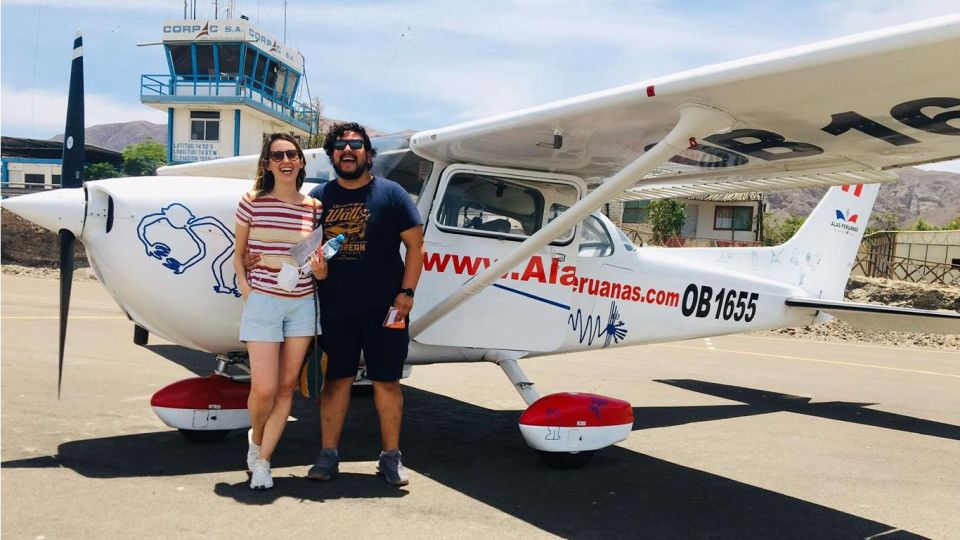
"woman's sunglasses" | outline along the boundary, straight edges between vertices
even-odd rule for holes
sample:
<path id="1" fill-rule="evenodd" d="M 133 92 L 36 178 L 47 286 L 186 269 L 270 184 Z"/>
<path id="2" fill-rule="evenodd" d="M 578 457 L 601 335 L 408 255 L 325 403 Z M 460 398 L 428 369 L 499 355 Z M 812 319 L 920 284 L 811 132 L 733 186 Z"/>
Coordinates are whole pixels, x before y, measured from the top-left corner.
<path id="1" fill-rule="evenodd" d="M 285 151 L 270 151 L 268 154 L 270 160 L 276 162 L 281 162 L 285 157 L 291 161 L 296 161 L 300 160 L 298 151 L 294 149 L 290 149 Z"/>
<path id="2" fill-rule="evenodd" d="M 339 139 L 334 141 L 333 148 L 337 150 L 343 150 L 349 145 L 352 150 L 358 150 L 364 147 L 364 141 L 356 139 L 349 140 Z"/>

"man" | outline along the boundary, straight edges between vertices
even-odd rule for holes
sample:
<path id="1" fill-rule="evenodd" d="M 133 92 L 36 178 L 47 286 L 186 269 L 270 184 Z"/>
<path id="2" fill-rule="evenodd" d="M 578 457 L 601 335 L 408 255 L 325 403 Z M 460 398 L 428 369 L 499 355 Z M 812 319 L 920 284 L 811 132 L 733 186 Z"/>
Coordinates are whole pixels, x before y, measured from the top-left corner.
<path id="1" fill-rule="evenodd" d="M 407 485 L 408 475 L 402 463 L 399 445 L 403 400 L 399 381 L 407 354 L 409 339 L 406 318 L 413 306 L 415 291 L 423 265 L 423 228 L 419 213 L 411 198 L 399 184 L 385 178 L 373 176 L 371 170 L 375 153 L 365 129 L 355 122 L 332 125 L 326 136 L 324 147 L 338 178 L 312 190 L 310 194 L 324 203 L 321 218 L 325 240 L 343 234 L 345 239 L 339 253 L 328 262 L 328 275 L 318 286 L 324 349 L 328 358 L 325 384 L 320 400 L 322 442 L 320 454 L 308 473 L 310 479 L 328 480 L 338 473 L 339 458 L 338 446 L 350 399 L 350 393 L 362 351 L 366 367 L 366 374 L 373 384 L 375 406 L 379 417 L 383 450 L 378 461 L 378 473 L 393 485 Z M 395 308 L 403 323 L 385 327 L 385 319 L 391 307 Z M 406 258 L 401 257 L 399 249 L 401 241 L 406 249 Z"/>

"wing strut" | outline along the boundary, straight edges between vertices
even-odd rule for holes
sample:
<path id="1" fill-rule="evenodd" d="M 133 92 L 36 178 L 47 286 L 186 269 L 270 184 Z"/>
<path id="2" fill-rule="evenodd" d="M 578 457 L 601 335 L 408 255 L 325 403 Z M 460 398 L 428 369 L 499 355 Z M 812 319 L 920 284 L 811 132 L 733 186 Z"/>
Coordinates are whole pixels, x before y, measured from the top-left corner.
<path id="1" fill-rule="evenodd" d="M 596 189 L 482 272 L 472 277 L 458 289 L 414 321 L 409 328 L 412 340 L 448 313 L 493 284 L 501 276 L 557 238 L 604 204 L 613 199 L 649 172 L 689 146 L 692 141 L 699 140 L 712 134 L 732 129 L 736 122 L 731 116 L 720 110 L 697 104 L 686 104 L 678 107 L 679 119 L 677 123 L 662 141 L 630 163 Z"/>

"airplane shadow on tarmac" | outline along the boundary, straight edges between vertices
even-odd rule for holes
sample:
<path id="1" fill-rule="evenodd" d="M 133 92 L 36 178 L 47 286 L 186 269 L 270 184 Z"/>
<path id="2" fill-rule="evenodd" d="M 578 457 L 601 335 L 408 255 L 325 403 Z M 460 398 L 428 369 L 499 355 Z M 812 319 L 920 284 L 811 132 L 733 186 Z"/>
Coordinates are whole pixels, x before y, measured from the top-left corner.
<path id="1" fill-rule="evenodd" d="M 405 387 L 404 460 L 409 469 L 557 536 L 581 538 L 597 537 L 716 538 L 771 537 L 869 537 L 882 534 L 893 539 L 919 537 L 885 524 L 618 447 L 601 450 L 585 468 L 562 471 L 550 469 L 524 444 L 516 426 L 521 410 L 491 410 L 420 389 Z M 242 466 L 246 448 L 245 432 L 233 431 L 222 443 L 191 444 L 173 430 L 62 443 L 56 456 L 6 461 L 2 467 L 27 468 L 65 467 L 90 478 L 117 478 L 183 475 L 236 471 L 237 482 L 213 485 L 214 493 L 246 504 L 263 505 L 284 497 L 321 502 L 325 500 L 402 497 L 417 486 L 416 474 L 408 488 L 393 488 L 374 476 L 374 464 L 380 449 L 377 418 L 371 399 L 354 398 L 343 435 L 342 460 L 370 462 L 369 474 L 346 473 L 327 483 L 312 482 L 303 478 L 318 449 L 318 410 L 313 403 L 296 397 L 292 414 L 298 421 L 289 424 L 273 464 L 275 468 L 301 467 L 295 476 L 278 475 L 273 491 L 251 492 Z M 660 381 L 681 388 L 737 400 L 744 405 L 634 408 L 637 430 L 787 410 L 901 430 L 911 422 L 924 427 L 905 430 L 955 439 L 959 428 L 881 412 L 874 416 L 860 404 L 808 404 L 804 398 L 698 381 Z M 210 356 L 204 356 L 201 374 L 209 373 Z M 867 413 L 867 422 L 855 415 Z"/>

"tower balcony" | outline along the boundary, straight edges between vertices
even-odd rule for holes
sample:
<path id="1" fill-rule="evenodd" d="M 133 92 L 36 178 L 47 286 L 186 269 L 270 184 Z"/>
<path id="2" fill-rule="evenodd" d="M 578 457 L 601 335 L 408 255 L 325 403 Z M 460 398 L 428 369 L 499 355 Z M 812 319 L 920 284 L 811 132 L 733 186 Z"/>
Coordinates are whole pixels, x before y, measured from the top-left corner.
<path id="1" fill-rule="evenodd" d="M 177 105 L 203 104 L 220 105 L 245 105 L 281 120 L 307 132 L 316 124 L 318 113 L 305 105 L 285 96 L 283 92 L 250 77 L 240 76 L 226 78 L 222 76 L 171 77 L 170 74 L 143 74 L 141 78 L 141 87 L 140 96 L 141 102 L 162 109 Z"/>

